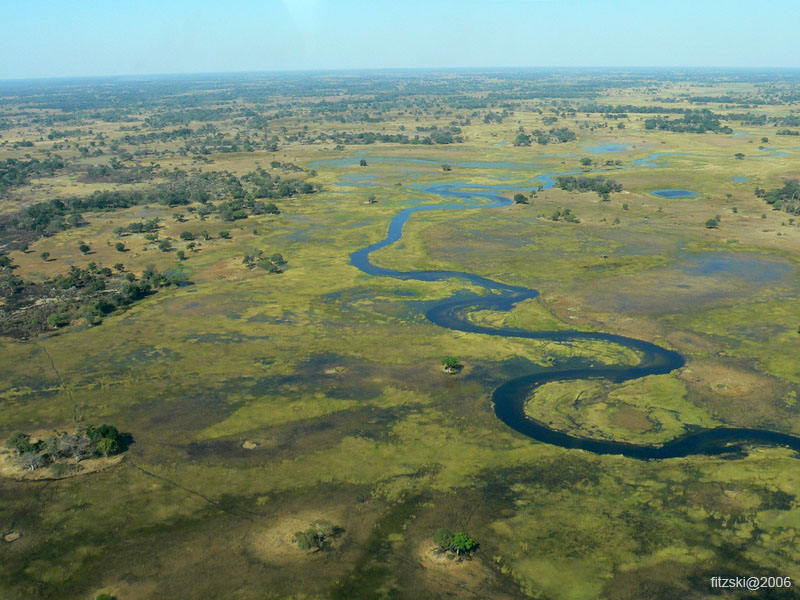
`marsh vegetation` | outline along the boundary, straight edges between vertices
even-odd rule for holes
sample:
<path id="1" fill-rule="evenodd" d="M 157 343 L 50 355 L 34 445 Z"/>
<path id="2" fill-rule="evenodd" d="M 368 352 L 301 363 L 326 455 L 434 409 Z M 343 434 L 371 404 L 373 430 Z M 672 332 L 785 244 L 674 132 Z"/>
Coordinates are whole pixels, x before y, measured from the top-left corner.
<path id="1" fill-rule="evenodd" d="M 794 75 L 768 81 L 744 72 L 539 72 L 334 74 L 31 83 L 0 84 L 0 436 L 14 441 L 6 456 L 53 480 L 0 477 L 0 531 L 22 535 L 1 550 L 0 597 L 216 597 L 401 598 L 443 598 L 457 586 L 480 598 L 704 598 L 710 576 L 726 572 L 800 577 L 798 458 L 792 449 L 758 441 L 731 442 L 722 453 L 646 461 L 553 446 L 524 437 L 497 420 L 491 400 L 496 389 L 514 378 L 569 371 L 588 376 L 544 381 L 523 394 L 527 417 L 574 438 L 657 446 L 702 430 L 736 426 L 800 436 L 797 363 L 800 232 L 798 221 L 796 113 L 800 82 Z M 638 367 L 650 348 L 573 330 L 642 340 L 685 358 L 680 369 L 624 381 L 595 374 Z M 120 459 L 87 476 L 52 475 L 121 450 L 89 424 L 112 423 L 136 439 Z M 441 328 L 425 315 L 435 308 L 440 322 L 472 323 L 474 330 Z M 470 561 L 425 562 L 432 547 Z M 371 246 L 368 273 L 350 256 Z"/>

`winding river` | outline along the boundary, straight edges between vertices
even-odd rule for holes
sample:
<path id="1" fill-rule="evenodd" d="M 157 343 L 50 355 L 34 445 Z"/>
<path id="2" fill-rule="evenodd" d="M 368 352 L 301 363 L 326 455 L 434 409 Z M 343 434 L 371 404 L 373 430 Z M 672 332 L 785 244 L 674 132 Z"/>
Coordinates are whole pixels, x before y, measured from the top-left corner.
<path id="1" fill-rule="evenodd" d="M 399 271 L 378 266 L 370 261 L 370 254 L 402 239 L 404 225 L 414 213 L 435 210 L 491 209 L 510 205 L 513 201 L 493 190 L 493 186 L 458 184 L 433 184 L 418 189 L 454 201 L 447 204 L 423 205 L 403 210 L 394 217 L 383 240 L 350 254 L 351 264 L 369 275 L 430 282 L 456 278 L 464 280 L 487 290 L 484 296 L 453 297 L 433 302 L 425 316 L 436 325 L 451 330 L 511 338 L 539 339 L 557 342 L 588 340 L 609 342 L 631 349 L 641 356 L 640 364 L 578 368 L 553 368 L 545 371 L 520 376 L 505 382 L 494 390 L 492 397 L 496 416 L 515 431 L 538 441 L 570 449 L 579 449 L 599 454 L 615 454 L 637 459 L 665 459 L 701 454 L 709 455 L 740 452 L 745 443 L 761 443 L 786 446 L 800 452 L 800 437 L 767 430 L 723 427 L 692 432 L 660 445 L 641 445 L 612 441 L 577 437 L 556 430 L 525 416 L 524 402 L 534 388 L 548 382 L 592 378 L 600 378 L 619 383 L 649 375 L 668 373 L 684 365 L 685 361 L 680 354 L 646 341 L 608 333 L 572 331 L 531 331 L 515 328 L 489 328 L 471 322 L 465 317 L 469 312 L 479 310 L 509 311 L 519 302 L 539 296 L 537 290 L 500 283 L 475 274 L 455 271 Z M 537 177 L 545 189 L 553 186 L 555 174 Z"/>

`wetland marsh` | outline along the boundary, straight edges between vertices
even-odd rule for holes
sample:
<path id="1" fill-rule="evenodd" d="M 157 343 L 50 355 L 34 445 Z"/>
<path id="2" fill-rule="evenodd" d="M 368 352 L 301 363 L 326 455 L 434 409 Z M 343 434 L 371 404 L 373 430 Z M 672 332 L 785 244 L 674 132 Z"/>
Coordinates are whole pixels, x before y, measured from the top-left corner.
<path id="1" fill-rule="evenodd" d="M 0 342 L 0 438 L 19 430 L 36 435 L 107 421 L 132 437 L 119 462 L 99 472 L 63 478 L 43 469 L 41 481 L 0 475 L 0 534 L 20 533 L 10 542 L 0 540 L 0 595 L 4 598 L 234 598 L 446 598 L 457 588 L 477 598 L 620 599 L 713 598 L 709 577 L 726 573 L 800 577 L 799 345 L 800 231 L 790 202 L 772 206 L 755 188 L 771 191 L 798 177 L 798 149 L 774 131 L 792 121 L 797 80 L 774 84 L 787 97 L 765 100 L 759 83 L 742 74 L 614 78 L 593 74 L 503 74 L 527 95 L 500 99 L 509 82 L 464 73 L 451 76 L 445 93 L 437 75 L 230 77 L 217 81 L 128 83 L 153 103 L 119 107 L 115 87 L 0 88 L 0 159 L 18 175 L 2 196 L 3 316 L 17 324 Z M 648 129 L 649 110 L 691 115 L 702 106 L 745 135 Z M 467 561 L 434 560 L 429 553 L 435 531 L 467 531 L 480 545 Z M 304 553 L 291 536 L 321 521 L 336 526 L 337 536 L 324 550 Z M 765 115 L 765 124 L 744 124 L 737 115 L 746 109 Z M 462 368 L 444 373 L 441 357 L 457 357 Z M 40 165 L 57 154 L 64 165 L 49 172 Z M 91 106 L 83 109 L 54 100 L 70 97 Z M 752 147 L 762 136 L 770 139 L 768 153 Z M 660 197 L 655 191 L 689 191 L 690 195 Z M 710 87 L 727 101 L 704 101 Z"/>

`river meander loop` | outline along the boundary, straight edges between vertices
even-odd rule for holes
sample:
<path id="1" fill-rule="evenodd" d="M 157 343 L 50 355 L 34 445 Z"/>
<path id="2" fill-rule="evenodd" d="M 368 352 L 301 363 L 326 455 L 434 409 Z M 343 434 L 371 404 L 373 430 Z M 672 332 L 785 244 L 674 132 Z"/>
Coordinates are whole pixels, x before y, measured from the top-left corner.
<path id="1" fill-rule="evenodd" d="M 641 356 L 640 364 L 581 368 L 553 368 L 546 371 L 521 376 L 507 381 L 494 390 L 492 397 L 496 416 L 509 427 L 523 435 L 541 442 L 569 449 L 578 449 L 600 454 L 615 454 L 637 459 L 660 459 L 740 452 L 744 443 L 761 443 L 786 446 L 800 452 L 800 437 L 767 430 L 723 427 L 692 432 L 660 445 L 642 445 L 613 441 L 577 437 L 553 429 L 524 415 L 524 403 L 534 388 L 547 382 L 595 378 L 601 378 L 620 383 L 650 375 L 668 373 L 686 364 L 680 354 L 646 341 L 608 333 L 572 331 L 531 331 L 515 328 L 489 328 L 472 323 L 466 317 L 468 312 L 482 310 L 509 311 L 519 302 L 539 296 L 537 290 L 500 283 L 475 274 L 452 271 L 411 271 L 403 272 L 374 265 L 370 260 L 371 253 L 401 240 L 404 226 L 413 213 L 435 210 L 491 209 L 510 205 L 512 201 L 486 186 L 436 184 L 423 187 L 422 191 L 458 202 L 448 204 L 424 205 L 403 210 L 393 218 L 385 239 L 350 254 L 351 264 L 369 275 L 429 282 L 458 278 L 484 288 L 488 293 L 483 296 L 473 296 L 466 299 L 449 298 L 434 302 L 425 315 L 435 325 L 451 330 L 511 338 L 541 339 L 556 342 L 587 340 L 609 342 L 631 349 Z M 552 176 L 545 176 L 546 188 L 552 185 Z"/>

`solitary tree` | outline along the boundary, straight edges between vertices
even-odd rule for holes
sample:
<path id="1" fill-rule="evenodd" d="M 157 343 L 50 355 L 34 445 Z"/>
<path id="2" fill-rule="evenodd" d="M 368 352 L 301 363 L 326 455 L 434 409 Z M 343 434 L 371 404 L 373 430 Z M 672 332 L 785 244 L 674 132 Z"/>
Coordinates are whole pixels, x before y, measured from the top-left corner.
<path id="1" fill-rule="evenodd" d="M 321 520 L 313 522 L 306 530 L 295 532 L 295 541 L 301 549 L 316 552 L 323 550 L 329 547 L 333 539 L 342 529 L 325 520 Z"/>
<path id="2" fill-rule="evenodd" d="M 367 166 L 367 162 L 365 159 L 361 159 L 359 162 L 359 163 L 361 167 L 365 167 Z"/>
<path id="3" fill-rule="evenodd" d="M 42 252 L 40 255 L 43 261 L 47 262 L 49 260 L 50 254 L 49 252 L 45 251 L 46 252 Z"/>
<path id="4" fill-rule="evenodd" d="M 462 366 L 457 357 L 451 356 L 445 356 L 441 362 L 444 370 L 448 373 L 453 373 L 459 370 Z"/>
<path id="5" fill-rule="evenodd" d="M 531 137 L 523 132 L 520 132 L 517 136 L 514 142 L 514 146 L 531 146 Z"/>
<path id="6" fill-rule="evenodd" d="M 528 200 L 527 199 L 523 194 L 519 193 L 518 193 L 516 194 L 515 194 L 513 199 L 516 204 L 528 204 Z"/>
<path id="7" fill-rule="evenodd" d="M 451 552 L 457 556 L 462 556 L 467 555 L 478 548 L 478 543 L 465 532 L 454 533 L 447 528 L 441 528 L 433 536 L 439 552 Z"/>
<path id="8" fill-rule="evenodd" d="M 124 252 L 125 250 L 125 244 L 121 242 L 117 242 L 115 245 L 115 249 L 119 252 Z"/>
<path id="9" fill-rule="evenodd" d="M 79 246 L 79 249 L 84 255 L 88 253 L 91 249 L 89 245 L 85 243 L 81 243 Z"/>

